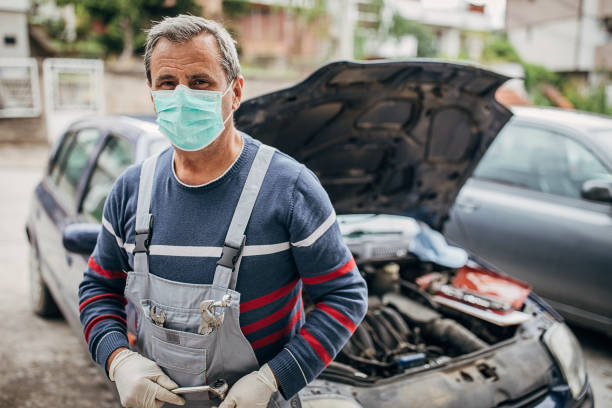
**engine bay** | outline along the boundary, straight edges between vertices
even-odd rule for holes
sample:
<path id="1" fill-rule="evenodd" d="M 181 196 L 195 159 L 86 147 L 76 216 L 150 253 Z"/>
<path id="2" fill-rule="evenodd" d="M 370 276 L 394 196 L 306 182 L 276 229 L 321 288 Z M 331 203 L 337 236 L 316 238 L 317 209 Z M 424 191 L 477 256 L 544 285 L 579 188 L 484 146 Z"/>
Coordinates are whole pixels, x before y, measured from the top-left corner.
<path id="1" fill-rule="evenodd" d="M 368 284 L 369 295 L 367 315 L 336 358 L 325 370 L 324 375 L 340 380 L 348 378 L 362 382 L 371 382 L 395 376 L 416 368 L 436 367 L 455 358 L 486 349 L 495 344 L 513 337 L 522 319 L 528 319 L 529 315 L 520 311 L 529 292 L 529 287 L 521 283 L 475 266 L 453 269 L 422 261 L 409 255 L 400 258 L 371 260 L 358 262 L 359 269 Z M 484 278 L 491 280 L 489 287 L 501 292 L 488 293 L 485 287 L 476 285 Z"/>

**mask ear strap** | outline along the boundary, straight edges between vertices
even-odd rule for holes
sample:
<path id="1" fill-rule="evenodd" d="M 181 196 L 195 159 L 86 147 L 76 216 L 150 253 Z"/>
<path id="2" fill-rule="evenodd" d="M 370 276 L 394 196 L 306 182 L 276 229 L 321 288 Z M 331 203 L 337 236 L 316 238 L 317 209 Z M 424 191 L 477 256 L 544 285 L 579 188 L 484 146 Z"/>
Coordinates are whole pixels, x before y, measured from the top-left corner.
<path id="1" fill-rule="evenodd" d="M 223 124 L 225 125 L 226 123 L 233 114 L 234 112 L 233 108 L 230 112 L 230 113 L 224 121 L 223 119 Z M 234 82 L 235 81 L 232 81 L 226 90 L 223 94 L 222 97 L 223 97 L 228 93 L 232 86 Z"/>
<path id="2" fill-rule="evenodd" d="M 228 87 L 222 95 L 222 97 L 226 95 L 232 87 L 232 86 L 234 82 L 233 80 Z"/>
<path id="3" fill-rule="evenodd" d="M 223 122 L 224 126 L 226 123 L 230 118 L 233 114 L 234 112 L 233 108 L 230 112 L 230 113 L 227 117 Z"/>

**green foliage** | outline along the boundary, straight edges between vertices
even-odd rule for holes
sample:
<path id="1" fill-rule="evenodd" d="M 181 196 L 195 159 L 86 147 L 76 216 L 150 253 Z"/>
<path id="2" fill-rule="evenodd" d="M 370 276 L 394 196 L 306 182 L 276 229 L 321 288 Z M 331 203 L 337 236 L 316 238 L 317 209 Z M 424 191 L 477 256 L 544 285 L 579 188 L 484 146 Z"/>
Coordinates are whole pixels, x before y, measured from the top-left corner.
<path id="1" fill-rule="evenodd" d="M 305 8 L 300 6 L 301 0 L 289 0 L 290 8 L 293 13 L 307 21 L 311 22 L 321 17 L 327 13 L 327 0 L 313 0 L 312 7 Z"/>
<path id="2" fill-rule="evenodd" d="M 391 25 L 389 28 L 389 34 L 393 37 L 399 39 L 405 36 L 410 35 L 415 36 L 418 42 L 417 55 L 419 57 L 435 57 L 437 53 L 435 45 L 435 37 L 430 28 L 419 23 L 405 18 L 398 13 L 394 13 Z"/>
<path id="3" fill-rule="evenodd" d="M 247 0 L 223 0 L 222 4 L 223 10 L 223 14 L 231 18 L 237 18 L 244 15 L 248 14 L 250 10 L 249 4 Z"/>
<path id="4" fill-rule="evenodd" d="M 63 39 L 65 32 L 65 23 L 63 19 L 54 20 L 52 19 L 47 19 L 42 22 L 43 26 L 51 38 Z"/>
<path id="5" fill-rule="evenodd" d="M 525 72 L 525 87 L 528 92 L 536 91 L 542 84 L 550 84 L 555 86 L 559 86 L 561 80 L 558 74 L 550 71 L 544 67 L 539 65 L 527 63 L 522 60 L 522 65 Z"/>
<path id="6" fill-rule="evenodd" d="M 521 62 L 521 59 L 514 48 L 507 39 L 506 37 L 498 34 L 494 34 L 487 36 L 483 49 L 481 59 L 486 62 L 508 61 L 509 62 Z"/>
<path id="7" fill-rule="evenodd" d="M 176 0 L 172 2 L 167 2 L 155 0 L 55 0 L 59 6 L 74 4 L 79 22 L 77 32 L 78 38 L 93 39 L 101 44 L 106 54 L 114 54 L 123 51 L 127 36 L 135 40 L 134 49 L 139 50 L 143 43 L 142 30 L 151 27 L 152 21 L 161 19 L 165 16 L 171 16 L 183 13 L 199 14 L 201 9 L 195 0 Z M 102 32 L 95 33 L 92 29 L 92 24 L 96 24 L 102 27 Z"/>
<path id="8" fill-rule="evenodd" d="M 573 105 L 575 109 L 580 110 L 604 114 L 612 115 L 612 106 L 607 106 L 606 101 L 606 92 L 604 87 L 602 86 L 591 88 L 584 92 L 579 92 L 576 86 L 568 86 L 564 91 L 564 95 L 568 98 Z"/>

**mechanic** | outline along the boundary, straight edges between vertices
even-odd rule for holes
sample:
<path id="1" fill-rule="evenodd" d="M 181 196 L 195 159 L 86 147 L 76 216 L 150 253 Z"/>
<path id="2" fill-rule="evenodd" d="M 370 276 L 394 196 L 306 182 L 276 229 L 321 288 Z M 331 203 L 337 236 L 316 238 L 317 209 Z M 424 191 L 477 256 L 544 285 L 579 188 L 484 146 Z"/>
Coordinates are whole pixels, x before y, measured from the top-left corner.
<path id="1" fill-rule="evenodd" d="M 160 129 L 173 146 L 125 171 L 115 183 L 104 207 L 103 227 L 79 288 L 80 315 L 86 341 L 94 361 L 102 365 L 115 383 L 123 406 L 149 408 L 164 405 L 213 406 L 208 392 L 178 394 L 170 391 L 176 388 L 212 384 L 223 378 L 231 387 L 220 408 L 266 406 L 290 407 L 298 391 L 311 381 L 330 363 L 361 321 L 367 308 L 367 288 L 342 237 L 328 196 L 313 173 L 293 159 L 237 130 L 231 117 L 242 101 L 244 83 L 233 39 L 219 23 L 199 17 L 182 15 L 165 19 L 149 29 L 145 52 L 145 70 Z M 303 286 L 316 307 L 305 318 L 302 301 Z"/>

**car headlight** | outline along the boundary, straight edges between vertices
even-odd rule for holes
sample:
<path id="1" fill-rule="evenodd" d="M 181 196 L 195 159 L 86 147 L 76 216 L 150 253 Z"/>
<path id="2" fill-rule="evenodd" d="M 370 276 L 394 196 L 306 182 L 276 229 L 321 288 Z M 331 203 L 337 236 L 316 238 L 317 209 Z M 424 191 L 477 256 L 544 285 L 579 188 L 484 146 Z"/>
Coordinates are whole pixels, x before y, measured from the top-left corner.
<path id="1" fill-rule="evenodd" d="M 580 394 L 586 381 L 586 369 L 581 347 L 576 338 L 569 328 L 564 323 L 556 323 L 544 333 L 543 341 L 551 353 L 561 369 L 562 373 L 570 388 L 573 398 L 576 399 Z"/>
<path id="2" fill-rule="evenodd" d="M 301 400 L 301 406 L 304 408 L 362 408 L 362 406 L 352 399 L 340 395 L 336 396 L 331 396 L 327 395 L 325 396 L 315 397 Z"/>

